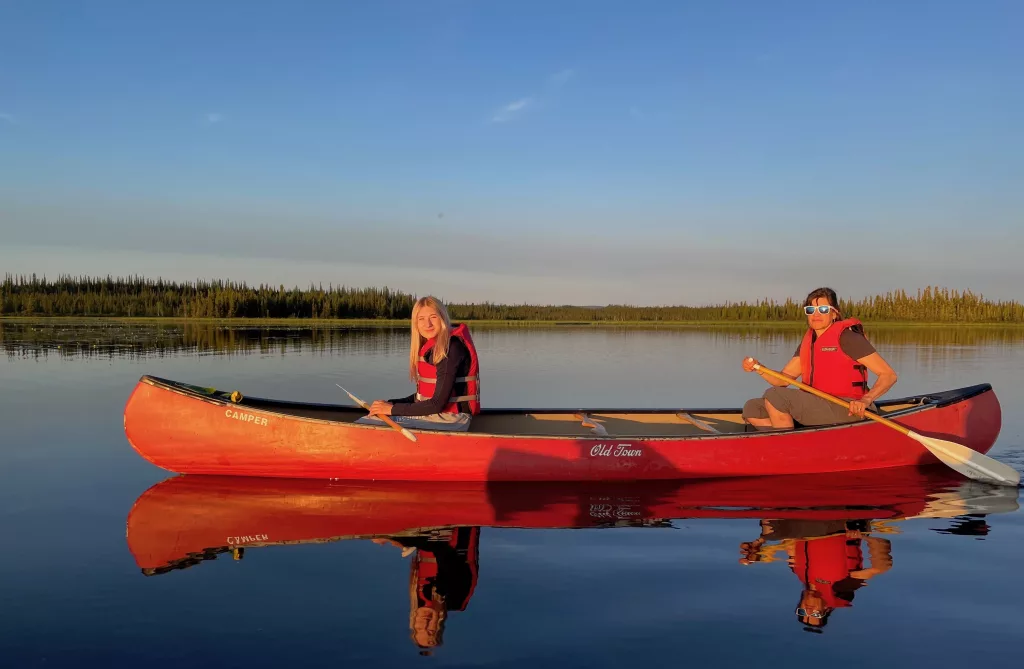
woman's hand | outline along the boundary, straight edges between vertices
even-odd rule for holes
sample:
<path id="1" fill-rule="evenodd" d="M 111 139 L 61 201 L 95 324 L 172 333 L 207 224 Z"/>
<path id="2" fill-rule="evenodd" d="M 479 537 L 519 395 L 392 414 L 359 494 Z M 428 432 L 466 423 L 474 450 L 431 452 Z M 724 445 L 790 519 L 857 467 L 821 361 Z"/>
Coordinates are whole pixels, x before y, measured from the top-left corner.
<path id="1" fill-rule="evenodd" d="M 746 357 L 748 358 L 744 358 L 742 365 L 745 372 L 750 372 L 754 371 L 754 366 L 760 364 L 757 360 L 751 357 Z"/>
<path id="2" fill-rule="evenodd" d="M 404 548 L 404 546 L 396 541 L 392 539 L 384 537 L 377 537 L 370 540 L 374 543 L 380 545 L 391 545 L 400 548 Z"/>
<path id="3" fill-rule="evenodd" d="M 417 551 L 416 547 L 404 546 L 400 543 L 390 538 L 385 538 L 379 537 L 372 539 L 372 542 L 379 545 L 391 545 L 400 548 L 402 557 L 404 558 Z"/>
<path id="4" fill-rule="evenodd" d="M 855 400 L 850 402 L 848 414 L 857 416 L 864 419 L 864 414 L 871 402 L 867 402 L 860 400 Z"/>
<path id="5" fill-rule="evenodd" d="M 380 415 L 391 416 L 392 404 L 382 400 L 376 400 L 370 405 L 369 415 Z"/>

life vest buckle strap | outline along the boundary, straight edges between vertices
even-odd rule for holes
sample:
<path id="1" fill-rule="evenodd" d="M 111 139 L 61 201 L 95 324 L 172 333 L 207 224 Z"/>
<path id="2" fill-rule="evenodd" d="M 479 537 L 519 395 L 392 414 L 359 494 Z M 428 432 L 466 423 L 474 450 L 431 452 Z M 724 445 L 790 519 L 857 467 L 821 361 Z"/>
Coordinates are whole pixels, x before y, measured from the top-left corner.
<path id="1" fill-rule="evenodd" d="M 480 396 L 479 394 L 455 396 L 448 399 L 449 403 L 454 403 L 466 401 L 472 401 L 479 400 Z M 416 393 L 416 401 L 424 401 L 432 398 L 418 393 Z"/>
<path id="2" fill-rule="evenodd" d="M 478 380 L 480 376 L 474 375 L 475 376 L 457 377 L 456 380 L 457 383 L 466 383 Z M 429 378 L 418 376 L 416 381 L 429 384 L 436 384 L 437 381 L 436 378 Z"/>

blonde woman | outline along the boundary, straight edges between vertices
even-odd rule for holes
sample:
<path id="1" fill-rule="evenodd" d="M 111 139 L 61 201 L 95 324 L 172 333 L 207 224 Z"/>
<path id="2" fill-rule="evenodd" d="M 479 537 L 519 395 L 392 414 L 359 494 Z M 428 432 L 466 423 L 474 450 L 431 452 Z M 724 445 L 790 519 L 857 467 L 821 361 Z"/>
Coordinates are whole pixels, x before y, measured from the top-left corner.
<path id="1" fill-rule="evenodd" d="M 479 364 L 476 350 L 467 326 L 463 323 L 453 328 L 446 309 L 435 297 L 427 296 L 417 300 L 412 310 L 409 367 L 410 378 L 416 385 L 416 392 L 406 397 L 386 401 L 378 399 L 372 403 L 369 416 L 357 421 L 363 423 L 384 424 L 373 416 L 381 415 L 392 416 L 403 426 L 416 428 L 461 431 L 468 430 L 472 415 L 480 412 Z"/>

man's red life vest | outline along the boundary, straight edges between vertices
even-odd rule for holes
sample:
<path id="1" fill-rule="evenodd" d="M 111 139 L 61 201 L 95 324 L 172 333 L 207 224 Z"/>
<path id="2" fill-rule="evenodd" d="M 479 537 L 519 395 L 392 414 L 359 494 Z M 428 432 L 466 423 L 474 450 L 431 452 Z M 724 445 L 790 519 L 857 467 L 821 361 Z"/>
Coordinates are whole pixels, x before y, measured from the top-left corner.
<path id="1" fill-rule="evenodd" d="M 792 568 L 807 589 L 812 587 L 821 594 L 824 605 L 833 608 L 842 608 L 852 606 L 849 601 L 839 596 L 834 588 L 835 584 L 849 577 L 851 572 L 863 569 L 863 555 L 860 539 L 850 540 L 843 534 L 828 537 L 797 541 Z"/>
<path id="2" fill-rule="evenodd" d="M 461 413 L 460 403 L 467 403 L 470 414 L 475 415 L 480 412 L 480 388 L 478 355 L 466 324 L 461 324 L 451 330 L 451 337 L 460 339 L 467 348 L 470 358 L 470 367 L 466 376 L 457 378 L 448 404 L 440 413 Z M 432 338 L 424 343 L 420 350 L 417 368 L 417 400 L 431 399 L 433 396 L 436 385 L 436 368 L 429 355 L 436 342 L 436 338 Z"/>
<path id="3" fill-rule="evenodd" d="M 809 329 L 805 334 L 800 349 L 801 373 L 804 383 L 829 394 L 846 399 L 860 399 L 867 392 L 868 380 L 866 367 L 844 353 L 840 346 L 840 335 L 848 328 L 862 325 L 859 320 L 853 318 L 834 322 L 821 336 L 815 337 L 814 331 Z"/>

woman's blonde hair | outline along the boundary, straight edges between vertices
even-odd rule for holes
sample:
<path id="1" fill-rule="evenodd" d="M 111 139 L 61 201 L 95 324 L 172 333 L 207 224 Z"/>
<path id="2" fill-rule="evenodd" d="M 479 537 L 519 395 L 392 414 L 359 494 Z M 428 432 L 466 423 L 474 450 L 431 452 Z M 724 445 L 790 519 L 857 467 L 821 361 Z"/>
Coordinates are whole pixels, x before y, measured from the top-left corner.
<path id="1" fill-rule="evenodd" d="M 430 603 L 421 602 L 418 584 L 418 570 L 414 567 L 410 572 L 410 613 L 409 620 L 410 636 L 413 642 L 421 649 L 428 649 L 443 645 L 443 637 L 447 615 L 447 607 L 444 597 L 437 592 L 436 588 L 432 588 Z M 424 615 L 418 616 L 421 611 Z"/>
<path id="2" fill-rule="evenodd" d="M 417 327 L 417 318 L 420 311 L 425 307 L 432 308 L 438 315 L 442 324 L 441 330 L 436 336 L 436 341 L 432 351 L 432 361 L 434 365 L 439 364 L 448 354 L 451 326 L 449 315 L 443 304 L 433 296 L 425 296 L 417 300 L 412 309 L 411 322 L 410 371 L 410 379 L 415 383 L 417 379 L 419 353 L 425 341 L 420 334 Z"/>

